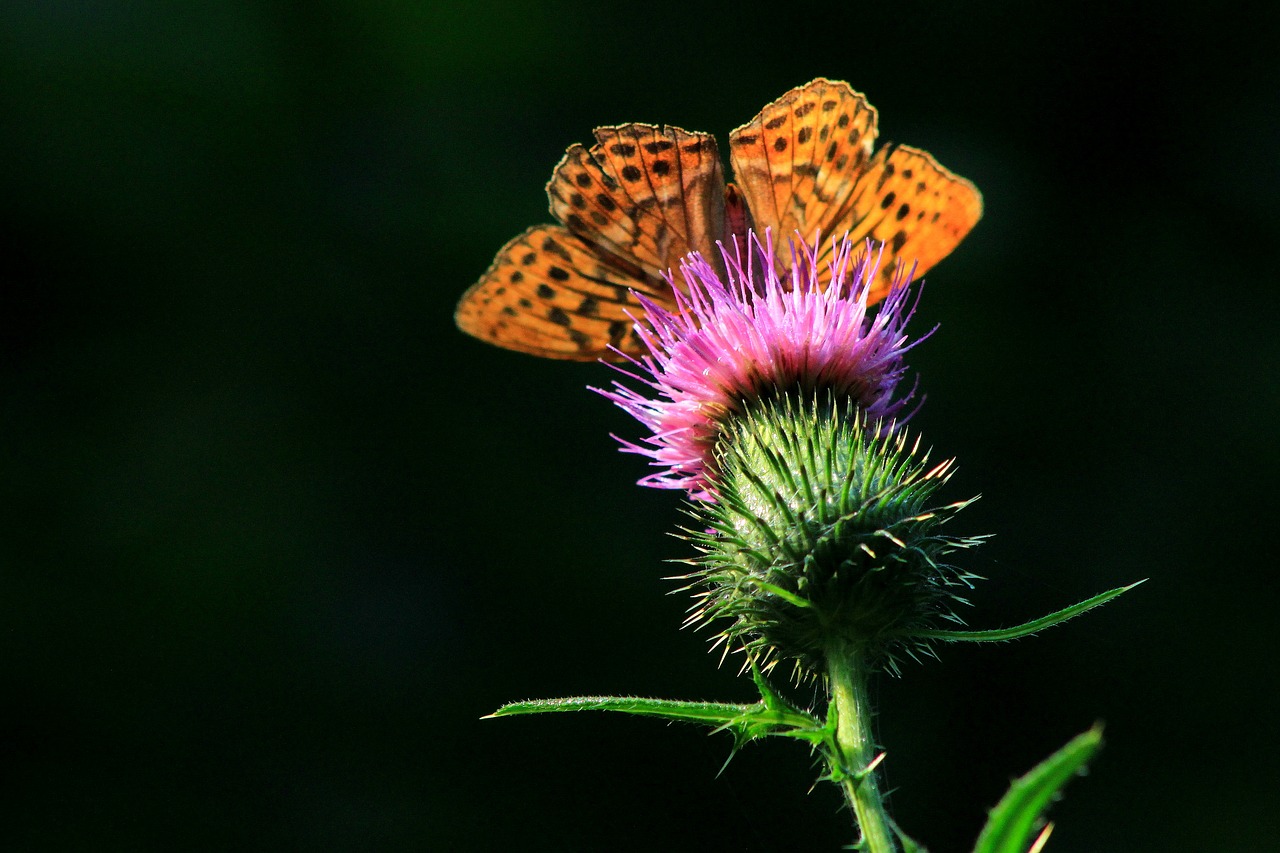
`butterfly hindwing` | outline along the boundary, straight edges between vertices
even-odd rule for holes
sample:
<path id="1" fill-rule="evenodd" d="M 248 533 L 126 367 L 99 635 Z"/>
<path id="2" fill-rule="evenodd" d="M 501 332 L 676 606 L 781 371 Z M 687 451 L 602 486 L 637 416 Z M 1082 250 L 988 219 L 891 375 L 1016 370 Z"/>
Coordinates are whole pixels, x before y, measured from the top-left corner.
<path id="1" fill-rule="evenodd" d="M 463 331 L 496 345 L 548 358 L 575 360 L 617 359 L 610 346 L 632 354 L 643 352 L 627 311 L 638 317 L 643 310 L 634 292 L 643 293 L 664 306 L 672 303 L 669 287 L 658 287 L 618 267 L 613 261 L 562 226 L 544 225 L 529 229 L 501 249 L 486 274 L 462 296 L 454 319 Z"/>
<path id="2" fill-rule="evenodd" d="M 547 186 L 552 214 L 573 232 L 618 258 L 624 265 L 631 264 L 654 284 L 688 252 L 698 251 L 711 258 L 715 241 L 723 238 L 725 190 L 723 172 L 714 138 L 708 134 L 692 133 L 673 127 L 630 124 L 596 129 L 596 143 L 589 150 L 578 144 L 569 148 Z"/>

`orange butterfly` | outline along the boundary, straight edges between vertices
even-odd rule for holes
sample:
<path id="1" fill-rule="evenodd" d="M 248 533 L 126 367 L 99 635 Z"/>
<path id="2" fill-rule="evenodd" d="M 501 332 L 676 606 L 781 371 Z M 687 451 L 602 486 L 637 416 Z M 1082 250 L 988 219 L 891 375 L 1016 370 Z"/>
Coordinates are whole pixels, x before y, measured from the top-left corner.
<path id="1" fill-rule="evenodd" d="M 619 359 L 609 346 L 631 355 L 645 352 L 627 312 L 639 316 L 642 310 L 633 290 L 665 306 L 675 306 L 671 286 L 662 275 L 691 250 L 718 264 L 716 241 L 743 237 L 748 228 L 772 229 L 780 269 L 792 263 L 788 237 L 848 236 L 856 242 L 871 238 L 883 245 L 884 257 L 870 301 L 884 297 L 898 265 L 915 263 L 918 276 L 945 257 L 974 226 L 983 212 L 980 193 L 970 182 L 951 173 L 924 150 L 889 144 L 872 153 L 877 133 L 877 111 L 846 83 L 819 78 L 782 96 L 730 135 L 730 161 L 739 186 L 727 184 L 713 135 L 636 123 L 595 129 L 596 144 L 588 150 L 578 143 L 569 148 L 546 186 L 552 215 L 562 224 L 535 226 L 502 247 L 488 271 L 462 296 L 454 319 L 462 330 L 492 344 L 544 357 L 576 360 Z M 828 241 L 819 258 L 821 271 L 832 248 Z"/>

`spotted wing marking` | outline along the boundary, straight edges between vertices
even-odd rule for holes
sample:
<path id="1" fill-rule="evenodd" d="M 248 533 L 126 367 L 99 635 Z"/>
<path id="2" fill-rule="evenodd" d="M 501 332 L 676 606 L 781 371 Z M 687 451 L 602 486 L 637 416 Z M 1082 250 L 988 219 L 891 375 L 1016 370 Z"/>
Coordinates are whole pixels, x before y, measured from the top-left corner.
<path id="1" fill-rule="evenodd" d="M 778 259 L 785 266 L 791 260 L 787 240 L 798 233 L 810 243 L 820 231 L 824 238 L 832 234 L 837 223 L 846 216 L 858 177 L 865 171 L 877 133 L 877 111 L 858 93 L 845 83 L 820 78 L 788 92 L 730 135 L 730 153 L 735 179 L 740 185 L 758 229 L 772 228 Z"/>
<path id="2" fill-rule="evenodd" d="M 675 298 L 663 274 L 688 251 L 699 251 L 715 265 L 721 261 L 713 243 L 723 237 L 744 235 L 749 227 L 773 229 L 780 267 L 791 263 L 788 240 L 798 232 L 806 242 L 823 233 L 818 272 L 826 276 L 831 236 L 877 241 L 885 252 L 871 301 L 883 296 L 898 265 L 914 262 L 919 276 L 950 252 L 982 216 L 982 197 L 971 183 L 944 169 L 927 151 L 889 145 L 872 155 L 877 132 L 877 111 L 846 83 L 819 78 L 780 97 L 730 136 L 731 162 L 739 187 L 726 184 L 714 137 L 673 127 L 631 124 L 596 129 L 593 147 L 570 146 L 547 186 L 552 214 L 564 225 L 536 226 L 505 245 L 486 274 L 462 296 L 455 318 L 462 330 L 497 345 L 546 357 L 583 360 L 616 358 L 609 345 L 634 354 L 643 352 L 626 312 L 638 313 L 640 305 L 629 289 L 640 291 L 662 305 L 672 307 Z"/>
<path id="3" fill-rule="evenodd" d="M 982 214 L 982 197 L 973 184 L 946 169 L 928 152 L 908 146 L 887 146 L 876 153 L 864 174 L 860 177 L 852 197 L 853 204 L 843 219 L 835 225 L 835 233 L 842 234 L 847 230 L 855 242 L 871 238 L 884 246 L 882 264 L 871 295 L 873 301 L 886 295 L 899 266 L 915 264 L 915 275 L 920 276 L 949 254 L 977 223 Z"/>
<path id="4" fill-rule="evenodd" d="M 638 291 L 662 305 L 672 305 L 674 299 L 665 283 L 660 287 L 619 267 L 615 262 L 560 225 L 542 225 L 531 228 L 502 247 L 490 268 L 461 298 L 454 319 L 463 331 L 496 345 L 544 357 L 584 361 L 600 359 L 617 360 L 617 355 L 608 349 L 611 345 L 633 355 L 645 352 L 627 312 L 639 317 L 642 309 L 632 290 Z"/>
<path id="5" fill-rule="evenodd" d="M 675 127 L 632 124 L 595 129 L 596 143 L 588 150 L 581 145 L 570 146 L 547 185 L 551 214 L 584 240 L 599 246 L 656 286 L 663 281 L 662 276 L 687 253 L 696 250 L 715 262 L 714 242 L 723 236 L 725 197 L 723 172 L 714 138 L 707 134 L 691 133 Z"/>

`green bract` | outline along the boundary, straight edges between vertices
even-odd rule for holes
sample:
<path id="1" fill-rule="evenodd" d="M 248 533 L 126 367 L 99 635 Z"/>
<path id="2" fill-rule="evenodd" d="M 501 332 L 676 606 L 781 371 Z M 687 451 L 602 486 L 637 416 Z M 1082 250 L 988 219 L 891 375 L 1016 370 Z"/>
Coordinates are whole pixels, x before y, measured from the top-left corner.
<path id="1" fill-rule="evenodd" d="M 698 503 L 691 511 L 699 525 L 689 532 L 701 553 L 691 578 L 699 594 L 690 621 L 719 624 L 719 642 L 742 648 L 766 670 L 784 659 L 794 661 L 801 678 L 826 671 L 826 650 L 837 646 L 857 648 L 863 657 L 895 669 L 901 653 L 927 652 L 929 640 L 916 634 L 941 622 L 962 623 L 953 610 L 976 577 L 946 562 L 947 554 L 977 544 L 981 538 L 946 535 L 941 526 L 970 501 L 938 505 L 932 499 L 951 474 L 951 461 L 934 464 L 893 424 L 867 423 L 853 401 L 784 390 L 758 399 L 726 424 L 718 446 L 714 501 Z"/>

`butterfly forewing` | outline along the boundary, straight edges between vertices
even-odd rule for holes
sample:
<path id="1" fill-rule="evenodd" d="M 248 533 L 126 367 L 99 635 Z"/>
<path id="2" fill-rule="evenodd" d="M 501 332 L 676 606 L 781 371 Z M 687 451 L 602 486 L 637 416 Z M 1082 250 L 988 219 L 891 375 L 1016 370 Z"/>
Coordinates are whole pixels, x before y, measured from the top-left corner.
<path id="1" fill-rule="evenodd" d="M 730 155 L 735 179 L 742 189 L 757 229 L 772 228 L 778 260 L 785 266 L 791 261 L 788 241 L 798 233 L 808 243 L 820 233 L 824 238 L 832 234 L 837 223 L 846 216 L 859 175 L 866 169 L 877 132 L 877 113 L 862 96 L 846 84 L 820 78 L 789 92 L 763 109 L 754 119 L 730 135 Z"/>
<path id="2" fill-rule="evenodd" d="M 597 142 L 589 151 L 579 144 L 569 148 L 547 187 L 552 214 L 580 236 L 626 262 L 634 263 L 654 284 L 685 255 L 694 250 L 712 258 L 715 241 L 723 237 L 725 184 L 714 137 L 675 128 L 631 124 L 595 130 Z"/>
<path id="3" fill-rule="evenodd" d="M 664 284 L 661 288 L 618 267 L 612 260 L 562 226 L 546 225 L 533 227 L 504 246 L 485 275 L 462 296 L 455 318 L 461 330 L 500 346 L 550 358 L 577 360 L 616 359 L 610 346 L 632 353 L 644 352 L 627 311 L 638 317 L 643 310 L 634 293 L 643 293 L 664 305 L 673 299 Z"/>

